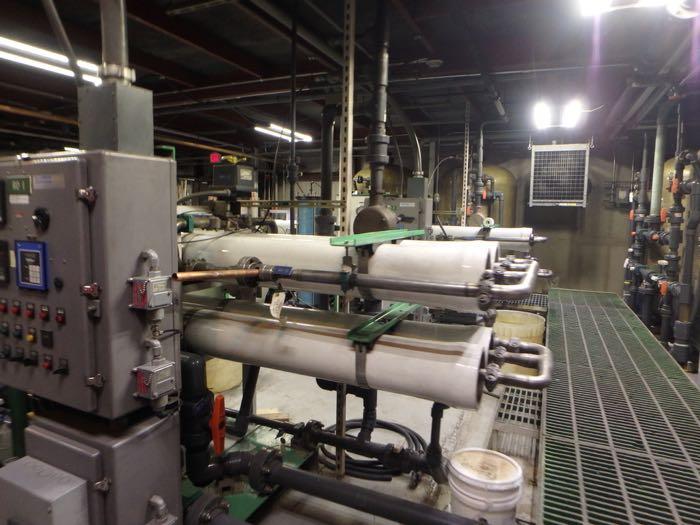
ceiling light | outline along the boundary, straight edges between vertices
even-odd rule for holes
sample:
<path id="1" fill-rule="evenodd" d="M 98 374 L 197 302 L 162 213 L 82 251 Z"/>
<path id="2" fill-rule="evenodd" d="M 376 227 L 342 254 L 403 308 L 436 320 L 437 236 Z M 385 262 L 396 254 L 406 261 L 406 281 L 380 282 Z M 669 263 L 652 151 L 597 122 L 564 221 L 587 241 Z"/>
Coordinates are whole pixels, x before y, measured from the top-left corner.
<path id="1" fill-rule="evenodd" d="M 290 129 L 271 123 L 268 128 L 257 126 L 254 128 L 257 132 L 284 139 L 285 141 L 291 142 L 292 133 Z M 296 132 L 295 137 L 296 138 L 295 142 L 310 142 L 314 139 L 309 135 L 300 132 Z"/>
<path id="2" fill-rule="evenodd" d="M 260 133 L 265 134 L 286 140 L 286 141 L 291 142 L 291 137 L 289 136 L 283 135 L 283 134 L 272 130 L 268 128 L 264 128 L 259 126 L 255 126 L 254 129 L 255 131 Z"/>
<path id="3" fill-rule="evenodd" d="M 580 100 L 576 99 L 566 104 L 563 110 L 562 119 L 562 127 L 567 128 L 572 128 L 576 127 L 579 123 L 581 119 L 584 109 L 582 104 Z"/>
<path id="4" fill-rule="evenodd" d="M 536 129 L 541 130 L 546 129 L 552 126 L 552 111 L 549 105 L 545 102 L 538 102 L 534 107 L 533 114 L 534 122 Z"/>
<path id="5" fill-rule="evenodd" d="M 579 0 L 579 8 L 582 16 L 595 16 L 604 13 L 610 9 L 612 1 L 610 0 Z"/>
<path id="6" fill-rule="evenodd" d="M 288 129 L 273 123 L 268 126 L 272 130 L 287 136 L 290 137 L 292 136 L 292 130 Z M 296 131 L 295 136 L 296 141 L 311 142 L 313 138 L 309 135 Z"/>
<path id="7" fill-rule="evenodd" d="M 0 58 L 9 61 L 38 69 L 55 73 L 64 76 L 71 77 L 75 76 L 72 70 L 52 64 L 0 50 Z M 102 81 L 99 77 L 83 74 L 82 79 L 97 86 L 101 85 Z"/>
<path id="8" fill-rule="evenodd" d="M 69 61 L 67 56 L 48 50 L 0 36 L 0 48 L 6 49 L 19 52 L 25 55 L 29 55 L 60 64 L 64 64 L 68 65 Z M 98 65 L 82 60 L 78 60 L 76 64 L 83 70 L 90 73 L 98 74 Z"/>

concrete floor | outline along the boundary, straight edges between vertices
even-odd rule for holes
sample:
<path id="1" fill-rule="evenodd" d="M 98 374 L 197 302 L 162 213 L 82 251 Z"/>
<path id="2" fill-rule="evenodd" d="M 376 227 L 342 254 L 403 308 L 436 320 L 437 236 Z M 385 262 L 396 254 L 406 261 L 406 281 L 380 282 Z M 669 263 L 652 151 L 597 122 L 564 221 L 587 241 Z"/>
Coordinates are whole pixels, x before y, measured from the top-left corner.
<path id="1" fill-rule="evenodd" d="M 256 401 L 258 410 L 271 410 L 287 414 L 291 422 L 304 422 L 310 419 L 316 419 L 327 425 L 335 422 L 335 393 L 321 390 L 313 378 L 266 369 L 260 372 Z M 267 509 L 258 522 L 265 525 L 306 523 L 348 525 L 393 523 L 388 521 L 293 491 L 286 491 Z M 467 411 L 452 409 L 445 411 L 442 428 L 442 444 L 444 453 L 448 458 L 454 450 L 467 447 L 487 447 L 498 404 L 498 398 L 485 395 L 478 411 Z M 378 392 L 378 418 L 402 424 L 415 430 L 427 440 L 430 434 L 430 414 L 432 402 L 385 392 Z M 362 481 L 347 476 L 344 481 L 368 487 L 381 492 L 430 505 L 444 510 L 450 501 L 447 486 L 439 486 L 428 476 L 424 476 L 417 488 L 410 490 L 408 476 L 401 476 L 389 483 Z M 399 436 L 379 429 L 373 435 L 373 441 L 401 446 L 406 443 Z M 347 419 L 360 418 L 362 413 L 362 400 L 349 395 L 347 399 Z M 237 388 L 225 393 L 226 406 L 237 407 L 240 403 L 241 389 Z M 326 470 L 323 474 L 333 477 L 333 473 Z"/>

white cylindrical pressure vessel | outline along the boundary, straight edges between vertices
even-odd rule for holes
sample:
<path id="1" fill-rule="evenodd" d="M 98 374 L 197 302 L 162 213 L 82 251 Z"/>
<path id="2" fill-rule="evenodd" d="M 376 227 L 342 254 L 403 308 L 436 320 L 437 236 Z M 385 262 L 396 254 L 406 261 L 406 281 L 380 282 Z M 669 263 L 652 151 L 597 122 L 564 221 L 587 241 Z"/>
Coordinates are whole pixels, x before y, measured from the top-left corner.
<path id="1" fill-rule="evenodd" d="M 485 366 L 492 333 L 490 328 L 475 326 L 441 325 L 404 321 L 389 335 L 383 335 L 366 355 L 365 369 L 366 385 L 358 379 L 356 352 L 347 336 L 348 330 L 362 323 L 367 317 L 289 308 L 283 309 L 282 320 L 272 318 L 264 305 L 236 305 L 229 312 L 200 310 L 191 317 L 185 328 L 184 338 L 193 350 L 212 356 L 343 383 L 359 385 L 443 403 L 453 407 L 469 409 L 477 407 L 482 389 L 479 370 Z"/>
<path id="2" fill-rule="evenodd" d="M 489 230 L 485 240 L 493 239 L 500 244 L 502 250 L 529 253 L 531 246 L 530 244 L 533 237 L 533 228 L 493 228 Z M 432 226 L 432 237 L 443 235 L 443 227 L 445 233 L 456 240 L 466 240 L 470 241 L 479 239 L 484 230 L 479 227 L 445 225 L 443 226 L 436 225 Z"/>
<path id="3" fill-rule="evenodd" d="M 333 271 L 343 271 L 343 258 L 347 253 L 355 258 L 354 250 L 331 245 L 328 237 L 301 235 L 279 235 L 235 233 L 226 235 L 219 232 L 205 234 L 197 233 L 183 237 L 183 260 L 191 267 L 203 262 L 216 267 L 233 267 L 244 257 L 256 257 L 265 264 L 287 266 L 298 269 Z M 453 243 L 440 241 L 419 241 L 405 240 L 396 244 L 387 243 L 379 245 L 369 259 L 367 273 L 374 277 L 390 277 L 399 279 L 443 283 L 475 284 L 480 281 L 485 270 L 490 269 L 499 257 L 499 244 L 492 242 Z M 447 308 L 459 311 L 480 311 L 475 298 L 412 293 L 387 290 L 368 290 L 373 298 L 389 301 L 408 301 L 435 308 Z M 281 279 L 280 283 L 287 289 L 310 291 L 338 295 L 344 294 L 338 286 Z M 366 290 L 352 290 L 350 294 L 366 294 Z"/>

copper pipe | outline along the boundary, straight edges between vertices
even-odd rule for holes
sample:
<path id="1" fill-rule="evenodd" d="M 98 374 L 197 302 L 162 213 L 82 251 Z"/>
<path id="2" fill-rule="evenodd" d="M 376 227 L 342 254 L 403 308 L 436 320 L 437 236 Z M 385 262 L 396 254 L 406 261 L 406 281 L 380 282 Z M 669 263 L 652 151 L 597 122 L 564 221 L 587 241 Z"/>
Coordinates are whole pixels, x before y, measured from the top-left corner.
<path id="1" fill-rule="evenodd" d="M 211 281 L 244 278 L 251 278 L 258 277 L 261 272 L 257 269 L 231 269 L 227 270 L 215 270 L 195 271 L 177 272 L 172 274 L 172 278 L 177 281 L 182 282 Z"/>

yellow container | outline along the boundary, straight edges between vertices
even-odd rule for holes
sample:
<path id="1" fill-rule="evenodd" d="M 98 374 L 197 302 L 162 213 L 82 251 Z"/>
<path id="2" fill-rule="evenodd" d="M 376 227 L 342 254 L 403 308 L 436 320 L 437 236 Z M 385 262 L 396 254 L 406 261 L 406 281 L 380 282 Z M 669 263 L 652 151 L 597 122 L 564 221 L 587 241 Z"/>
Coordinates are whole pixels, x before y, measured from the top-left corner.
<path id="1" fill-rule="evenodd" d="M 545 319 L 539 315 L 527 312 L 507 310 L 498 310 L 496 320 L 493 327 L 496 337 L 503 339 L 509 339 L 514 337 L 524 342 L 543 344 L 545 327 Z M 512 364 L 506 364 L 503 368 L 507 372 L 529 375 L 536 375 L 536 370 Z"/>
<path id="2" fill-rule="evenodd" d="M 507 339 L 515 337 L 525 342 L 530 342 L 539 344 L 543 344 L 545 325 L 545 319 L 541 316 L 533 313 L 509 310 L 498 310 L 496 320 L 493 328 L 497 337 L 503 339 Z"/>
<path id="3" fill-rule="evenodd" d="M 215 358 L 211 358 L 206 361 L 207 387 L 215 393 L 218 393 L 233 389 L 241 384 L 242 380 L 242 364 L 232 361 Z"/>

